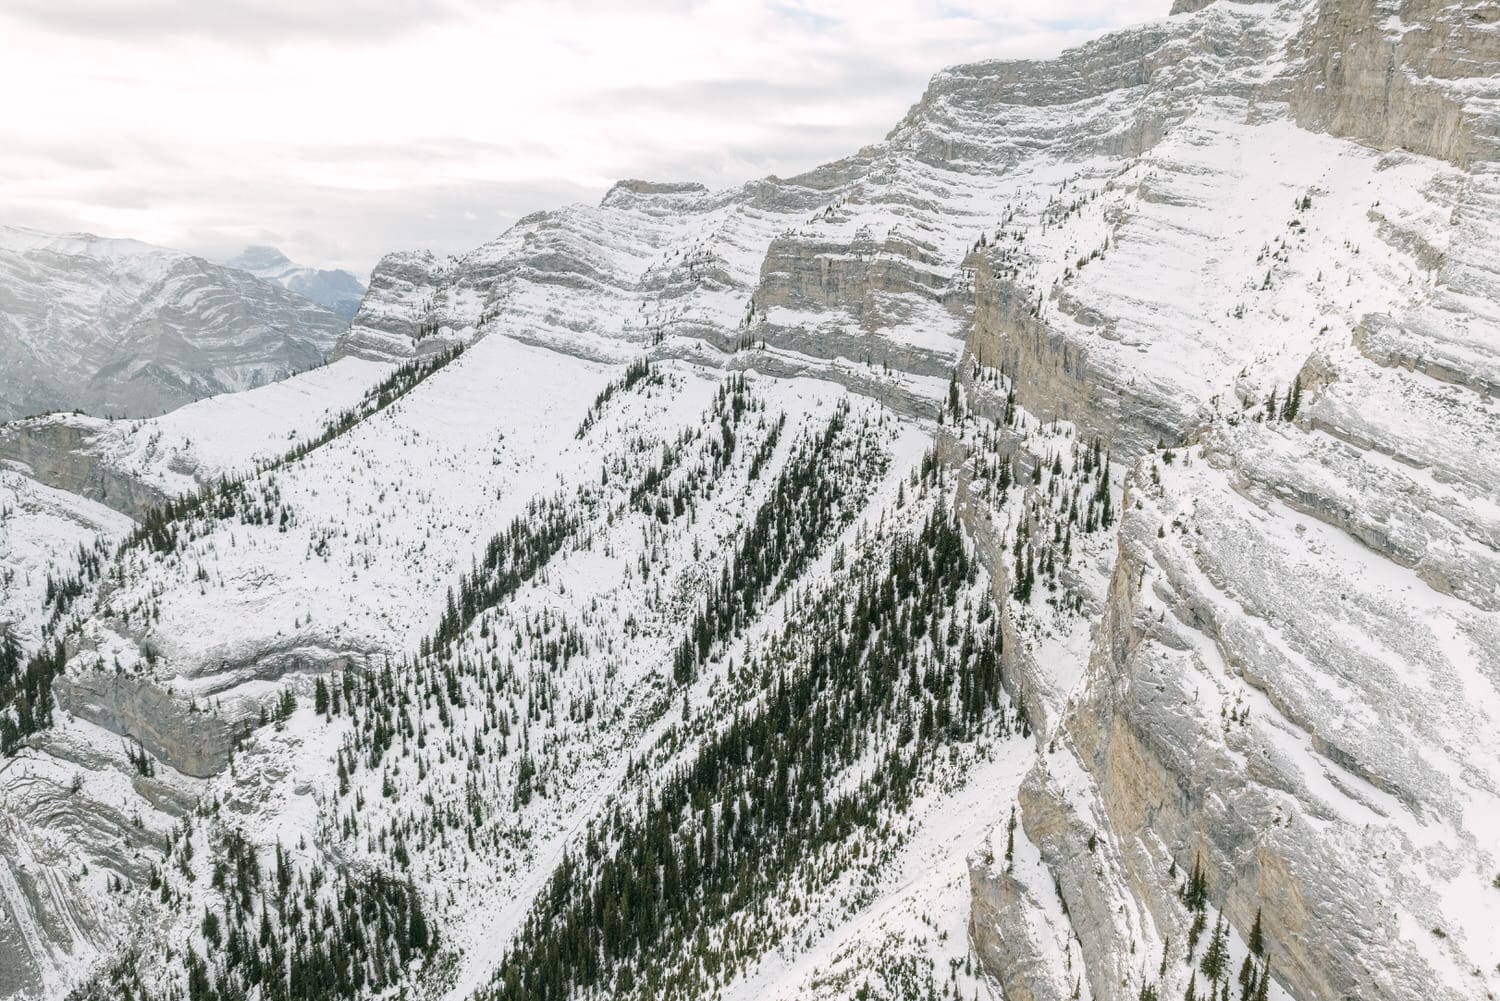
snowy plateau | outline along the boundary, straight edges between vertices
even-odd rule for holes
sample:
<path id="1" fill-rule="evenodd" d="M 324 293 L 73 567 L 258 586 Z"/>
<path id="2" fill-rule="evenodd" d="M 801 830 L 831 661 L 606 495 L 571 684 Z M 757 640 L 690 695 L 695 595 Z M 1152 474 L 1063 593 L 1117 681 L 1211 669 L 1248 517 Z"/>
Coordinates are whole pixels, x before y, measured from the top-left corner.
<path id="1" fill-rule="evenodd" d="M 0 426 L 0 994 L 8 998 L 257 1001 L 299 998 L 1152 1001 L 1160 999 L 1490 1001 L 1500 982 L 1500 3 L 1426 0 L 1179 0 L 1169 15 L 1042 61 L 977 63 L 944 70 L 884 140 L 810 172 L 713 193 L 695 184 L 621 181 L 597 204 L 536 213 L 464 256 L 388 254 L 326 366 L 135 420 L 50 414 Z"/>

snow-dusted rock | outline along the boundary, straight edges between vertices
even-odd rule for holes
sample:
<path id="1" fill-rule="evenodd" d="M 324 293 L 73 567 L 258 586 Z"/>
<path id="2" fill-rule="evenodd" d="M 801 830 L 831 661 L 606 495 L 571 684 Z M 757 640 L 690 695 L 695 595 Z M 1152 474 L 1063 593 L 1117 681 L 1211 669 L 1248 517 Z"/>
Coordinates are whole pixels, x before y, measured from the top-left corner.
<path id="1" fill-rule="evenodd" d="M 223 263 L 230 267 L 245 271 L 282 287 L 332 311 L 345 319 L 352 319 L 365 292 L 365 285 L 355 274 L 341 269 L 318 269 L 294 264 L 276 248 L 265 246 L 251 246 Z"/>
<path id="2" fill-rule="evenodd" d="M 263 852 L 296 844 L 296 866 L 334 873 L 397 865 L 431 907 L 448 951 L 421 972 L 455 1000 L 485 989 L 563 859 L 586 859 L 640 817 L 659 778 L 689 765 L 729 720 L 757 712 L 769 681 L 739 674 L 758 655 L 811 643 L 810 608 L 863 594 L 850 569 L 938 507 L 954 512 L 980 568 L 961 590 L 967 611 L 995 618 L 1010 696 L 981 739 L 942 744 L 908 810 L 856 829 L 795 875 L 755 874 L 756 934 L 726 916 L 681 981 L 732 999 L 970 996 L 1108 1001 L 1201 992 L 1208 929 L 1222 916 L 1231 982 L 1258 928 L 1274 998 L 1482 999 L 1498 991 L 1500 734 L 1500 193 L 1494 168 L 1495 17 L 1482 3 L 1178 0 L 1171 16 L 1045 60 L 946 69 L 885 140 L 809 173 L 714 193 L 695 185 L 622 181 L 597 204 L 537 213 L 468 255 L 391 254 L 382 261 L 333 366 L 142 423 L 50 418 L 0 438 L 0 451 L 55 487 L 106 493 L 105 472 L 165 496 L 261 467 L 214 515 L 191 515 L 160 549 L 129 548 L 68 621 L 67 720 L 25 746 L 53 785 L 8 791 L 31 819 L 14 844 L 44 843 L 68 825 L 50 806 L 88 741 L 138 740 L 181 796 L 224 805 L 169 865 L 174 904 L 141 904 L 151 923 L 200 946 L 207 861 L 230 830 L 250 829 Z M 798 441 L 845 411 L 851 423 L 822 471 L 852 506 L 780 598 L 733 621 L 686 682 L 673 669 L 682 638 Z M 436 642 L 496 531 L 561 496 L 571 533 L 534 576 Z M 24 958 L 18 989 L 53 994 L 131 946 L 116 924 L 81 937 L 50 916 L 0 946 Z M 442 358 L 461 341 L 465 352 L 309 451 L 270 467 L 405 361 Z M 344 675 L 387 688 L 398 716 L 318 716 L 307 705 L 312 686 Z M 182 810 L 172 793 L 109 782 L 96 795 L 146 811 L 146 830 L 167 829 Z M 868 757 L 819 788 L 855 787 L 902 738 L 894 717 L 859 732 Z M 70 890 L 50 856 L 48 914 L 106 899 L 95 885 Z M 181 976 L 148 942 L 137 957 L 148 975 Z M 749 418 L 737 427 L 710 409 L 737 392 Z M 653 356 L 656 374 L 628 384 L 621 363 Z M 98 772 L 128 774 L 130 758 L 112 744 Z M 227 769 L 217 740 L 252 729 Z M 28 915 L 38 894 L 21 890 L 5 906 Z M 376 731 L 395 743 L 383 763 L 367 742 Z"/>
<path id="3" fill-rule="evenodd" d="M 105 239 L 86 234 L 56 235 L 12 227 L 0 228 L 0 350 L 7 364 L 0 374 L 0 421 L 55 410 L 83 410 L 100 415 L 150 416 L 205 396 L 251 388 L 321 364 L 347 322 L 339 315 L 281 287 L 234 268 L 131 240 Z"/>

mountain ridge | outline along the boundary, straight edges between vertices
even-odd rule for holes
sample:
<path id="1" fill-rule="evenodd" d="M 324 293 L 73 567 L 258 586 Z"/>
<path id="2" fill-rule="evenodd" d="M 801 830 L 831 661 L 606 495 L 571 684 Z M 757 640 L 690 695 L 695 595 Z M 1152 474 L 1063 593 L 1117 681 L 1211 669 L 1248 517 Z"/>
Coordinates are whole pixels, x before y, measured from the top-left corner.
<path id="1" fill-rule="evenodd" d="M 238 254 L 224 262 L 228 266 L 242 270 L 279 285 L 333 311 L 346 320 L 353 319 L 366 287 L 354 273 L 340 269 L 319 269 L 295 264 L 276 248 L 263 245 L 247 246 Z"/>
<path id="2" fill-rule="evenodd" d="M 308 300 L 248 274 L 188 254 L 135 241 L 103 238 L 87 234 L 58 235 L 6 226 L 0 234 L 0 292 L 4 297 L 0 341 L 11 363 L 0 383 L 0 419 L 6 420 L 53 410 L 85 409 L 125 416 L 152 416 L 206 395 L 250 388 L 320 364 L 345 325 L 340 317 Z"/>
<path id="3" fill-rule="evenodd" d="M 1043 60 L 943 70 L 885 141 L 800 176 L 727 190 L 622 181 L 599 204 L 539 212 L 467 255 L 388 254 L 331 365 L 280 384 L 86 432 L 100 464 L 194 501 L 142 519 L 149 529 L 80 563 L 26 626 L 47 672 L 46 641 L 65 639 L 55 713 L 0 770 L 7 803 L 5 891 L 14 994 L 146 995 L 162 980 L 199 992 L 276 991 L 277 977 L 347 998 L 400 988 L 457 999 L 599 997 L 1140 999 L 1166 997 L 1475 999 L 1496 991 L 1500 814 L 1500 532 L 1495 365 L 1492 95 L 1500 85 L 1500 34 L 1480 15 L 1428 1 L 1177 2 L 1172 16 Z M 213 429 L 263 405 L 279 424 L 206 446 Z M 89 876 L 55 850 L 61 833 L 88 827 Z"/>

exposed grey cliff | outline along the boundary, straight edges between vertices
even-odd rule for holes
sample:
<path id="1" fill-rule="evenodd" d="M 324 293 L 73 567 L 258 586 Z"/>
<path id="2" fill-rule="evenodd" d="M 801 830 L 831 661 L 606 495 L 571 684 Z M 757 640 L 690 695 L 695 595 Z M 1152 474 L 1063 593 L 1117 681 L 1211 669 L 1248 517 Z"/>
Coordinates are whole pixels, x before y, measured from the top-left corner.
<path id="1" fill-rule="evenodd" d="M 821 406 L 832 383 L 887 405 L 860 433 L 899 436 L 913 470 L 929 446 L 999 620 L 1006 685 L 1034 740 L 1002 788 L 974 798 L 963 821 L 917 850 L 968 840 L 966 923 L 977 967 L 1011 999 L 1117 1001 L 1203 993 L 1205 930 L 1223 916 L 1234 978 L 1257 924 L 1274 997 L 1478 1001 L 1499 992 L 1500 864 L 1491 819 L 1500 815 L 1500 306 L 1500 199 L 1491 147 L 1500 63 L 1492 5 L 1307 0 L 1255 3 L 1177 1 L 1172 16 L 1042 61 L 981 63 L 944 70 L 885 140 L 809 173 L 713 193 L 697 185 L 622 181 L 597 204 L 537 213 L 468 255 L 389 254 L 337 351 L 389 363 L 470 343 L 462 359 L 352 433 L 255 485 L 254 503 L 194 526 L 186 554 L 132 556 L 139 580 L 103 598 L 81 630 L 125 669 L 79 657 L 58 687 L 75 726 L 142 743 L 174 784 L 131 786 L 161 831 L 202 786 L 232 793 L 228 814 L 278 822 L 355 855 L 417 815 L 428 825 L 401 847 L 471 944 L 502 940 L 514 929 L 474 923 L 476 910 L 518 914 L 615 782 L 627 801 L 641 790 L 606 769 L 663 746 L 692 759 L 691 714 L 591 745 L 595 690 L 612 705 L 679 692 L 654 673 L 683 633 L 630 645 L 697 599 L 715 570 L 698 555 L 730 540 L 753 486 L 705 458 L 707 493 L 733 486 L 714 517 L 637 516 L 622 500 L 518 602 L 477 625 L 472 653 L 527 701 L 523 740 L 577 724 L 551 751 L 559 778 L 528 808 L 503 780 L 479 789 L 463 742 L 366 778 L 376 821 L 318 812 L 346 764 L 340 719 L 261 734 L 244 779 L 226 772 L 228 735 L 250 703 L 198 713 L 164 679 L 204 696 L 268 700 L 346 670 L 356 673 L 424 644 L 490 535 L 535 492 L 620 490 L 621 471 L 701 441 L 696 406 L 672 410 L 678 390 L 713 398 L 723 369 L 766 376 L 786 406 Z M 66 924 L 94 891 L 61 885 L 15 891 L 37 935 L 0 944 L 30 964 L 15 982 L 43 991 L 97 941 Z M 586 709 L 531 713 L 566 667 L 543 659 L 520 681 L 512 654 L 561 606 L 584 639 Z M 55 441 L 0 434 L 0 450 L 58 485 L 116 499 L 129 489 L 72 454 L 91 445 L 55 421 Z M 582 419 L 557 394 L 608 400 L 621 362 L 642 356 L 695 361 Z M 512 826 L 482 828 L 475 844 L 407 808 L 437 781 L 436 809 L 462 798 Z M 14 793 L 42 818 L 13 842 L 45 841 L 74 821 L 58 809 L 66 765 L 42 788 Z M 787 978 L 778 997 L 859 998 L 861 977 Z M 902 886 L 837 929 L 852 941 L 912 900 Z M 917 480 L 898 471 L 870 524 L 894 520 Z M 1023 594 L 1011 574 L 1037 552 L 1060 568 Z M 456 962 L 472 990 L 490 972 L 477 947 Z M 915 938 L 833 957 L 915 954 Z M 149 605 L 158 646 L 143 654 L 138 614 Z M 443 692 L 442 664 L 412 701 Z M 78 754 L 35 742 L 36 761 Z M 1186 883 L 1198 871 L 1204 899 L 1190 906 Z M 778 618 L 754 642 L 797 629 Z M 878 857 L 869 884 L 898 870 Z M 607 688 L 622 670 L 640 686 Z"/>
<path id="2" fill-rule="evenodd" d="M 1106 210 L 1108 252 L 1039 289 L 1034 258 L 994 251 L 979 270 L 972 354 L 1015 375 L 1017 395 L 1040 413 L 1080 422 L 1136 461 L 1105 612 L 1092 635 L 1088 665 L 1020 798 L 1024 830 L 1056 881 L 1096 999 L 1134 997 L 1143 985 L 1180 994 L 1188 917 L 1178 895 L 1189 868 L 1203 864 L 1211 902 L 1243 939 L 1259 914 L 1278 982 L 1294 997 L 1480 998 L 1497 957 L 1462 897 L 1481 893 L 1498 862 L 1476 817 L 1458 804 L 1495 801 L 1494 743 L 1483 737 L 1500 674 L 1494 613 L 1498 529 L 1483 498 L 1495 489 L 1493 445 L 1500 427 L 1490 382 L 1495 360 L 1493 227 L 1493 105 L 1500 54 L 1487 5 L 1328 3 L 1283 6 L 1296 29 L 1284 47 L 1253 48 L 1253 35 L 1222 42 L 1265 61 L 1270 73 L 1250 90 L 1226 90 L 1228 117 L 1264 121 L 1286 113 L 1303 127 L 1396 153 L 1328 153 L 1373 163 L 1367 185 L 1395 190 L 1379 173 L 1424 177 L 1418 198 L 1365 195 L 1319 177 L 1309 150 L 1300 164 L 1309 192 L 1238 286 L 1218 276 L 1232 241 L 1207 242 L 1189 213 L 1233 212 L 1238 158 L 1254 173 L 1275 174 L 1279 151 L 1254 142 L 1227 156 L 1185 156 L 1170 127 L 1144 158 L 1144 174 Z M 1220 342 L 1224 381 L 1147 366 L 1118 348 L 1141 304 L 1157 318 L 1156 342 L 1174 343 L 1185 361 L 1197 330 L 1175 340 L 1172 295 L 1209 284 L 1227 288 L 1232 315 L 1194 323 L 1245 328 L 1262 294 L 1281 289 L 1276 323 L 1322 317 L 1259 360 L 1234 360 L 1234 341 Z M 1018 912 L 1020 893 L 985 862 L 975 862 L 974 941 L 1003 983 L 1045 954 L 1024 933 L 1041 909 Z M 1345 198 L 1370 235 L 1334 230 L 1320 238 L 1309 206 Z M 1295 376 L 1304 402 L 1291 422 L 1264 421 L 1264 391 L 1287 392 Z M 1234 129 L 1187 123 L 1175 130 L 1191 144 L 1226 141 Z M 1404 282 L 1425 281 L 1392 311 L 1369 283 Z M 1148 238 L 1190 255 L 1128 265 L 1120 259 L 1151 254 Z M 1148 276 L 1168 293 L 1123 292 L 1122 275 Z M 1183 3 L 1173 12 L 1205 24 L 1222 5 Z M 1353 302 L 1319 291 L 1326 273 L 1339 273 Z M 1046 667 L 1013 658 L 1020 678 Z M 1280 385 L 1252 373 L 1271 361 Z M 1163 981 L 1149 972 L 1166 948 Z"/>
<path id="3" fill-rule="evenodd" d="M 40 483 L 96 501 L 139 521 L 152 506 L 162 503 L 167 495 L 140 479 L 116 469 L 95 445 L 99 428 L 85 419 L 54 418 L 18 420 L 0 425 L 0 458 Z"/>

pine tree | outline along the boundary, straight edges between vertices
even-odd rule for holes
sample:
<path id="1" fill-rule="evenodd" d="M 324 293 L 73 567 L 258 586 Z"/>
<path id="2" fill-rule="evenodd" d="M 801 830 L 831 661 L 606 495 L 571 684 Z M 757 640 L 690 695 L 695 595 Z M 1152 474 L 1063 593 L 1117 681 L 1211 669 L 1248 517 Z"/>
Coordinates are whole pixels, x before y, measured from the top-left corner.
<path id="1" fill-rule="evenodd" d="M 1295 418 L 1300 406 L 1301 389 L 1299 373 L 1295 378 L 1292 386 L 1288 393 L 1280 415 L 1283 421 L 1291 421 Z"/>
<path id="2" fill-rule="evenodd" d="M 1249 936 L 1248 945 L 1251 953 L 1258 957 L 1264 955 L 1264 939 L 1262 923 L 1261 909 L 1258 907 Z"/>
<path id="3" fill-rule="evenodd" d="M 1207 895 L 1206 876 L 1202 867 L 1201 856 L 1195 856 L 1195 861 L 1188 880 L 1183 897 L 1184 902 L 1189 910 L 1201 912 L 1206 905 Z"/>
<path id="4" fill-rule="evenodd" d="M 1005 859 L 1007 864 L 1007 871 L 1009 871 L 1013 865 L 1014 853 L 1015 831 L 1017 824 L 1015 806 L 1012 805 L 1007 826 L 1007 843 L 1005 855 Z"/>
<path id="5" fill-rule="evenodd" d="M 1270 963 L 1268 958 L 1259 975 L 1258 984 L 1255 996 L 1255 1001 L 1268 1001 L 1269 986 L 1271 979 Z"/>
<path id="6" fill-rule="evenodd" d="M 1255 986 L 1255 966 L 1253 954 L 1247 954 L 1242 963 L 1237 979 L 1240 989 L 1240 995 L 1242 999 L 1249 999 L 1253 997 Z"/>
<path id="7" fill-rule="evenodd" d="M 1226 932 L 1223 918 L 1221 914 L 1217 919 L 1210 941 L 1199 967 L 1211 983 L 1217 983 L 1225 971 L 1225 967 L 1228 956 Z"/>
<path id="8" fill-rule="evenodd" d="M 412 948 L 420 952 L 427 952 L 430 944 L 430 937 L 426 920 L 414 889 L 409 886 L 408 893 L 411 902 L 407 932 L 408 940 Z"/>

